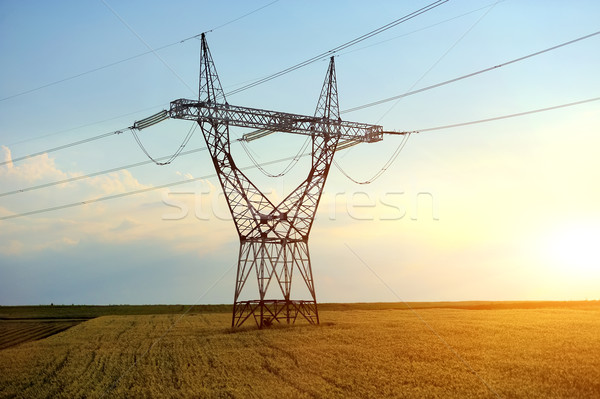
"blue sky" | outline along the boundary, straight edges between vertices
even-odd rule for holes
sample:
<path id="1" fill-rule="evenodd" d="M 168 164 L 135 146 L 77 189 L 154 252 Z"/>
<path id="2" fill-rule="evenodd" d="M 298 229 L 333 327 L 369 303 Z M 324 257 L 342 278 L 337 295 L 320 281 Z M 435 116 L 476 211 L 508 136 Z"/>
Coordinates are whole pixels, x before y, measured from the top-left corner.
<path id="1" fill-rule="evenodd" d="M 582 105 L 506 120 L 412 135 L 398 159 L 381 178 L 369 185 L 356 185 L 333 168 L 309 242 L 319 301 L 599 299 L 600 260 L 594 239 L 600 235 L 599 101 Z M 239 20 L 221 26 L 270 2 L 174 2 L 118 1 L 0 2 L 0 99 L 0 121 L 0 156 L 7 160 L 130 126 L 180 98 L 195 98 L 198 84 L 199 40 L 193 39 L 123 62 L 127 58 L 157 48 L 208 31 L 207 38 L 225 92 L 315 56 L 424 6 L 430 2 L 299 2 L 281 0 Z M 0 217 L 154 187 L 192 177 L 207 177 L 196 182 L 57 211 L 0 221 L 0 304 L 77 303 L 227 303 L 232 301 L 238 241 L 206 151 L 180 157 L 169 166 L 146 165 L 57 186 L 0 197 Z M 341 110 L 355 107 L 487 68 L 600 30 L 598 2 L 520 1 L 484 2 L 452 0 L 435 9 L 335 55 Z M 499 116 L 599 97 L 600 35 L 481 75 L 392 102 L 342 115 L 344 119 L 383 125 L 386 130 L 414 130 Z M 140 162 L 147 159 L 128 132 L 0 167 L 1 193 Z M 327 67 L 327 58 L 228 98 L 231 104 L 312 115 Z M 335 155 L 343 170 L 360 181 L 376 173 L 399 145 L 401 137 L 388 137 L 381 143 L 357 146 Z M 168 120 L 139 134 L 151 154 L 162 157 L 174 153 L 190 128 L 190 122 Z M 249 144 L 259 162 L 295 155 L 303 142 L 303 137 L 276 135 Z M 253 170 L 247 174 L 274 197 L 281 198 L 305 177 L 307 164 L 304 159 L 284 178 L 270 179 Z M 118 64 L 22 95 L 18 94 L 113 63 Z M 232 146 L 239 165 L 252 164 L 240 147 Z M 359 255 L 395 292 L 390 292 L 349 248 Z M 197 131 L 186 149 L 205 146 Z M 278 172 L 285 164 L 269 165 L 270 172 Z M 137 33 L 132 33 L 108 6 Z"/>

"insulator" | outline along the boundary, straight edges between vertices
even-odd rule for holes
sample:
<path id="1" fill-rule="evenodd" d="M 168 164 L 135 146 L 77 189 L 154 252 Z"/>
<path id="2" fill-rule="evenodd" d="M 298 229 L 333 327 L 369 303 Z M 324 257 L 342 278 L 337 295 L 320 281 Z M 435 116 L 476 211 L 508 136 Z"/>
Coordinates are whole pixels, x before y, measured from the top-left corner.
<path id="1" fill-rule="evenodd" d="M 141 120 L 134 123 L 133 128 L 139 130 L 141 130 L 163 121 L 169 118 L 169 114 L 165 109 L 151 116 Z"/>

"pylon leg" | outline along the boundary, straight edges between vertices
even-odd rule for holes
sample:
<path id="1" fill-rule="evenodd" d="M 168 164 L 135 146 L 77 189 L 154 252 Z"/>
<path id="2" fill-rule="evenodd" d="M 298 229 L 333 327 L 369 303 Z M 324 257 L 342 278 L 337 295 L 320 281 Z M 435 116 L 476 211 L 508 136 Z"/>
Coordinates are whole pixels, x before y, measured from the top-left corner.
<path id="1" fill-rule="evenodd" d="M 232 327 L 239 327 L 249 319 L 253 319 L 256 325 L 260 328 L 267 327 L 274 323 L 282 323 L 293 324 L 299 317 L 313 324 L 318 324 L 319 320 L 315 290 L 307 242 L 299 240 L 292 241 L 264 239 L 262 240 L 245 240 L 241 242 L 240 246 L 232 322 Z M 247 285 L 249 276 L 256 275 L 256 284 L 255 288 L 259 299 L 243 299 L 242 292 L 250 292 L 249 296 L 256 295 Z M 304 299 L 292 299 L 292 288 L 304 289 Z M 304 283 L 297 286 L 292 285 L 294 274 L 300 274 L 295 279 Z"/>

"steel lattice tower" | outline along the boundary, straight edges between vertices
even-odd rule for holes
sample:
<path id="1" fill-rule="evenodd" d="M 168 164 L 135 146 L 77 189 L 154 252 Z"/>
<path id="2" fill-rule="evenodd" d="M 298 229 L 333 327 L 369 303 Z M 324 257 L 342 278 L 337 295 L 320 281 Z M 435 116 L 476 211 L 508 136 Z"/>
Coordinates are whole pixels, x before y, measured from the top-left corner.
<path id="1" fill-rule="evenodd" d="M 202 131 L 240 239 L 240 245 L 233 308 L 232 327 L 238 327 L 251 317 L 259 328 L 278 322 L 294 323 L 299 316 L 313 324 L 320 323 L 308 244 L 311 229 L 336 148 L 358 142 L 374 142 L 382 139 L 383 130 L 381 126 L 342 121 L 339 116 L 337 84 L 333 56 L 331 58 L 314 116 L 306 116 L 228 105 L 222 88 L 204 35 L 202 34 L 199 101 L 181 99 L 171 102 L 170 117 L 197 121 Z M 307 178 L 278 205 L 273 204 L 236 165 L 230 151 L 229 126 L 254 127 L 260 132 L 284 132 L 308 135 L 312 138 L 312 163 Z"/>

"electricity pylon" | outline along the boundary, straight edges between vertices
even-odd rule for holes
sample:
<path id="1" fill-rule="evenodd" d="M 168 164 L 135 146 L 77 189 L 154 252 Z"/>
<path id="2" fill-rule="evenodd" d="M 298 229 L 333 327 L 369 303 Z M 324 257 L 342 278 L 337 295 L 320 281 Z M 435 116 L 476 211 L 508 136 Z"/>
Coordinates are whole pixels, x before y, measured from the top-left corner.
<path id="1" fill-rule="evenodd" d="M 260 329 L 275 322 L 294 323 L 299 316 L 313 324 L 319 324 L 318 307 L 308 245 L 309 234 L 337 146 L 346 147 L 355 143 L 381 141 L 384 133 L 381 126 L 340 120 L 334 58 L 331 58 L 314 116 L 300 115 L 228 105 L 205 38 L 204 33 L 201 38 L 201 55 L 199 101 L 182 99 L 171 102 L 169 117 L 197 121 L 202 131 L 240 239 L 240 245 L 233 306 L 232 327 L 238 327 L 251 317 Z M 307 178 L 278 205 L 271 202 L 236 165 L 230 151 L 229 126 L 247 127 L 259 129 L 243 137 L 247 140 L 273 132 L 283 132 L 308 135 L 312 138 L 312 163 Z M 256 275 L 255 282 L 250 276 Z"/>

